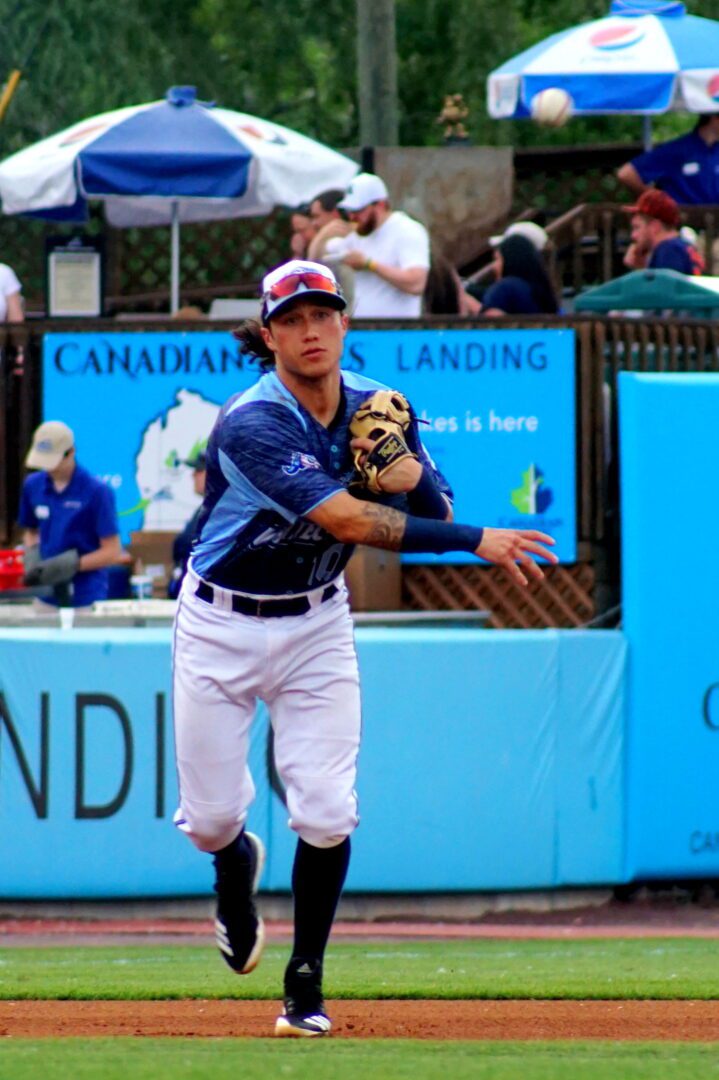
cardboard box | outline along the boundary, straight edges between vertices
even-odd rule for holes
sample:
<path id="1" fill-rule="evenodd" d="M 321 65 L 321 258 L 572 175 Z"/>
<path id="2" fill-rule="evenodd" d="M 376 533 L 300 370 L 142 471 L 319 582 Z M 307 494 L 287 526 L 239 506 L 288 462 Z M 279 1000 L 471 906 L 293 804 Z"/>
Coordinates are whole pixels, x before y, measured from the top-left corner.
<path id="1" fill-rule="evenodd" d="M 161 531 L 135 531 L 130 534 L 129 550 L 134 562 L 133 573 L 142 573 L 152 578 L 152 595 L 156 598 L 166 598 L 168 584 L 173 568 L 172 545 L 177 533 L 173 531 Z"/>
<path id="2" fill-rule="evenodd" d="M 401 567 L 398 553 L 371 547 L 359 545 L 349 562 L 345 572 L 345 576 L 350 596 L 350 604 L 353 611 L 396 611 L 401 609 Z"/>

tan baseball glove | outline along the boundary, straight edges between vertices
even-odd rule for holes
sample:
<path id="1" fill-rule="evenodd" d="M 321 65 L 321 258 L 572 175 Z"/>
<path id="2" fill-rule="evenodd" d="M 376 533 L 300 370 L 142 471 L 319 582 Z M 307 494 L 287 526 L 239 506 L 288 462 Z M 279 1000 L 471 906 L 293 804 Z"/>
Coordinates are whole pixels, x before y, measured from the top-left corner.
<path id="1" fill-rule="evenodd" d="M 378 495 L 383 492 L 381 477 L 406 457 L 418 457 L 407 446 L 406 433 L 413 418 L 408 401 L 400 392 L 392 390 L 378 390 L 358 408 L 350 422 L 349 428 L 352 438 L 362 438 L 374 441 L 375 445 L 371 450 L 354 449 L 355 476 L 352 482 L 352 486 L 361 486 Z"/>

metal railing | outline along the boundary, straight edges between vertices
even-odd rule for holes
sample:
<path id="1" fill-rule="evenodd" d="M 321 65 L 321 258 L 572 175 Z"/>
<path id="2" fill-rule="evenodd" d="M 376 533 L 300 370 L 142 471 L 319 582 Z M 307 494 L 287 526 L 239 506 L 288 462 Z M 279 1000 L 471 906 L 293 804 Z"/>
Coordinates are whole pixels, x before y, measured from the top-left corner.
<path id="1" fill-rule="evenodd" d="M 550 275 L 561 294 L 570 298 L 585 289 L 603 283 L 627 272 L 623 259 L 630 241 L 630 216 L 625 208 L 630 204 L 608 203 L 582 203 L 544 225 L 550 239 L 546 254 Z M 694 229 L 698 237 L 698 247 L 706 262 L 705 275 L 719 275 L 719 206 L 682 206 L 682 223 Z M 486 263 L 472 274 L 470 280 L 487 284 L 492 277 L 491 250 L 488 242 L 479 255 Z M 532 220 L 539 216 L 529 207 L 513 220 Z"/>

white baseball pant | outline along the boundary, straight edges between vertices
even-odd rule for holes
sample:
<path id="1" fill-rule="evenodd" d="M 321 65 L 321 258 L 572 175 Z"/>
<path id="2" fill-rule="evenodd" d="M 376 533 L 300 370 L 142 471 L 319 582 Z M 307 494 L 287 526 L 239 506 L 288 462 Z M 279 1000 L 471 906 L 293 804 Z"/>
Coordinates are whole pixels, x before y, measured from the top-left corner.
<path id="1" fill-rule="evenodd" d="M 276 767 L 287 793 L 290 826 L 304 841 L 317 847 L 333 847 L 351 833 L 358 823 L 355 781 L 360 735 L 360 692 L 353 626 L 343 582 L 334 596 L 321 604 L 322 588 L 307 595 L 312 607 L 306 614 L 276 617 L 253 617 L 231 611 L 232 592 L 213 586 L 215 601 L 212 605 L 194 595 L 199 579 L 190 568 L 183 583 L 176 616 L 173 651 L 175 750 L 181 796 L 175 822 L 202 851 L 217 851 L 233 841 L 243 826 L 256 790 L 247 763 L 250 730 L 258 698 L 267 704 L 273 729 Z"/>

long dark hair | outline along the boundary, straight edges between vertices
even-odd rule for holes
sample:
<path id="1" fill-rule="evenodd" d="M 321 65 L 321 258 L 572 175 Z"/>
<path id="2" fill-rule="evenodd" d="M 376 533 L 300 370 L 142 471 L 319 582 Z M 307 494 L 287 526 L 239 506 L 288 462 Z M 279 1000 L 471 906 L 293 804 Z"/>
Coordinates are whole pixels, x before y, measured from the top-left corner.
<path id="1" fill-rule="evenodd" d="M 262 336 L 262 324 L 259 319 L 254 318 L 243 321 L 240 326 L 232 331 L 233 337 L 241 343 L 243 352 L 257 357 L 263 370 L 275 366 L 275 357 L 273 352 L 269 349 Z"/>
<path id="2" fill-rule="evenodd" d="M 522 279 L 529 285 L 541 311 L 545 313 L 556 313 L 558 309 L 558 300 L 541 256 L 532 242 L 520 235 L 511 235 L 503 240 L 499 246 L 503 261 L 503 277 L 514 277 Z"/>
<path id="3" fill-rule="evenodd" d="M 449 314 L 458 315 L 460 311 L 458 280 L 451 263 L 444 256 L 433 252 L 423 297 L 423 310 L 425 314 Z"/>

